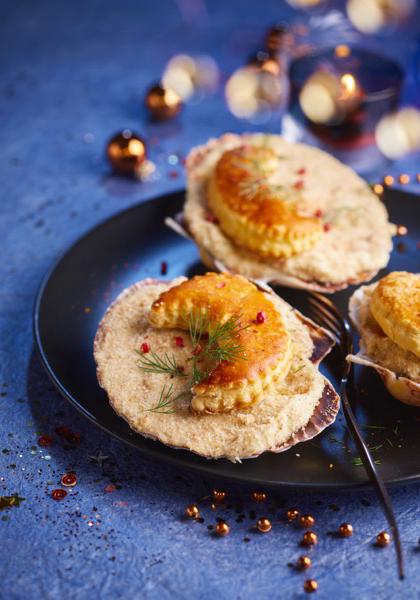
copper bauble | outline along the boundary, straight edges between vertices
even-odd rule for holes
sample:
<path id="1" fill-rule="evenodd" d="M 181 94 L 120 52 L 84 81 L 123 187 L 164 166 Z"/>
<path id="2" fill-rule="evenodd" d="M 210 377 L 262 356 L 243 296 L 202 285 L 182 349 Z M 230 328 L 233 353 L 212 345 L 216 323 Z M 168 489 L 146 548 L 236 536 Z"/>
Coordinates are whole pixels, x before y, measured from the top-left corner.
<path id="1" fill-rule="evenodd" d="M 383 547 L 387 546 L 390 542 L 391 538 L 390 534 L 385 531 L 383 531 L 378 534 L 376 538 L 376 543 L 379 547 Z"/>
<path id="2" fill-rule="evenodd" d="M 339 535 L 342 537 L 349 537 L 353 535 L 353 526 L 349 523 L 344 523 L 340 525 L 339 530 Z"/>
<path id="3" fill-rule="evenodd" d="M 305 592 L 310 593 L 316 592 L 318 588 L 318 584 L 316 580 L 310 579 L 309 579 L 304 582 L 304 588 Z"/>
<path id="4" fill-rule="evenodd" d="M 251 498 L 254 502 L 261 503 L 265 502 L 267 498 L 267 496 L 265 492 L 257 491 L 253 491 L 251 494 Z"/>
<path id="5" fill-rule="evenodd" d="M 399 178 L 399 183 L 405 185 L 409 183 L 410 181 L 410 176 L 407 174 L 400 174 Z"/>
<path id="6" fill-rule="evenodd" d="M 215 527 L 215 532 L 217 536 L 223 537 L 229 534 L 230 528 L 228 524 L 224 521 L 220 520 Z"/>
<path id="7" fill-rule="evenodd" d="M 220 502 L 221 501 L 225 500 L 227 494 L 225 491 L 217 489 L 214 489 L 213 492 L 213 496 L 215 500 Z"/>
<path id="8" fill-rule="evenodd" d="M 297 508 L 291 508 L 287 511 L 286 515 L 288 520 L 291 521 L 295 520 L 298 518 L 299 514 L 299 512 Z"/>
<path id="9" fill-rule="evenodd" d="M 188 518 L 193 519 L 197 519 L 200 517 L 200 513 L 199 509 L 197 505 L 192 504 L 187 507 L 185 511 L 185 514 Z"/>
<path id="10" fill-rule="evenodd" d="M 305 570 L 312 566 L 312 561 L 310 557 L 305 555 L 301 556 L 300 556 L 298 560 L 296 565 L 299 570 Z"/>
<path id="11" fill-rule="evenodd" d="M 150 87 L 146 94 L 145 101 L 146 106 L 153 118 L 160 120 L 167 120 L 176 116 L 180 111 L 182 107 L 182 102 L 180 96 L 172 89 L 164 86 L 160 82 Z"/>
<path id="12" fill-rule="evenodd" d="M 315 523 L 315 518 L 311 515 L 302 515 L 299 520 L 300 525 L 304 528 L 308 528 L 312 527 Z"/>
<path id="13" fill-rule="evenodd" d="M 383 181 L 384 185 L 388 186 L 392 186 L 394 182 L 394 177 L 391 175 L 386 175 L 385 177 L 384 175 Z"/>
<path id="14" fill-rule="evenodd" d="M 107 155 L 110 162 L 115 171 L 124 175 L 134 175 L 146 158 L 146 146 L 144 140 L 138 135 L 127 128 L 110 139 L 107 146 Z"/>
<path id="15" fill-rule="evenodd" d="M 314 532 L 310 531 L 308 531 L 304 533 L 302 540 L 302 545 L 307 546 L 311 546 L 317 544 L 318 538 L 317 540 L 317 536 Z"/>
<path id="16" fill-rule="evenodd" d="M 257 529 L 262 533 L 266 533 L 270 531 L 272 527 L 271 521 L 267 518 L 264 517 L 257 520 Z"/>

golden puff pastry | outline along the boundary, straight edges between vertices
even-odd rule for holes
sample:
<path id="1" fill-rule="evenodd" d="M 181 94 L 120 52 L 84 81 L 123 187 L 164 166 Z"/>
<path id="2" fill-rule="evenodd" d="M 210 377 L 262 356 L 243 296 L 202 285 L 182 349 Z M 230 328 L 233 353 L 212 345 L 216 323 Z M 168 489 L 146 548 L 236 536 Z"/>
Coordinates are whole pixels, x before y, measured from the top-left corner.
<path id="1" fill-rule="evenodd" d="M 234 317 L 236 324 L 234 342 L 241 354 L 232 362 L 222 361 L 216 367 L 204 380 L 192 387 L 192 395 L 191 406 L 194 411 L 212 413 L 229 411 L 254 405 L 280 381 L 287 375 L 292 361 L 292 344 L 281 314 L 268 297 L 253 284 L 241 276 L 224 273 L 208 273 L 203 276 L 196 276 L 162 293 L 152 306 L 149 318 L 152 325 L 159 328 L 171 328 L 188 329 L 188 320 L 192 310 L 199 308 L 206 314 L 206 333 L 212 328 Z"/>

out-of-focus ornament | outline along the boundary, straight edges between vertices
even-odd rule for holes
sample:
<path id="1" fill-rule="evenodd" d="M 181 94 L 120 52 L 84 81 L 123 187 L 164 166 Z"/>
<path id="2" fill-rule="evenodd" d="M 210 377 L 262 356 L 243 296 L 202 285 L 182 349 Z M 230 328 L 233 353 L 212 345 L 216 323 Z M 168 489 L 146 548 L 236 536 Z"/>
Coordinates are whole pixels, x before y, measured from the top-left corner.
<path id="1" fill-rule="evenodd" d="M 156 83 L 149 88 L 146 94 L 145 101 L 146 106 L 152 117 L 158 120 L 167 120 L 173 118 L 181 111 L 182 105 L 181 97 L 172 89 L 166 86 L 162 83 Z"/>
<path id="2" fill-rule="evenodd" d="M 314 532 L 310 531 L 308 531 L 304 533 L 302 540 L 302 545 L 307 546 L 311 546 L 317 544 L 318 538 L 317 540 L 317 536 Z"/>
<path id="3" fill-rule="evenodd" d="M 385 531 L 383 531 L 378 534 L 376 538 L 376 542 L 377 546 L 381 547 L 385 547 L 390 544 L 391 538 L 390 534 Z"/>
<path id="4" fill-rule="evenodd" d="M 200 516 L 200 512 L 199 509 L 197 505 L 192 504 L 188 506 L 185 510 L 185 514 L 187 518 L 193 519 L 197 520 Z"/>
<path id="5" fill-rule="evenodd" d="M 353 526 L 349 523 L 342 523 L 339 527 L 338 533 L 339 532 L 340 537 L 351 537 L 353 534 Z"/>
<path id="6" fill-rule="evenodd" d="M 269 28 L 266 33 L 265 42 L 265 48 L 270 54 L 275 56 L 283 51 L 289 51 L 292 49 L 294 42 L 294 36 L 287 25 L 283 23 L 279 23 Z"/>
<path id="7" fill-rule="evenodd" d="M 193 57 L 185 54 L 176 55 L 167 63 L 162 78 L 162 82 L 164 86 L 175 91 L 182 101 L 188 101 L 195 93 L 199 92 L 206 93 L 213 92 L 217 87 L 219 79 L 219 70 L 215 61 L 209 56 L 204 56 Z"/>
<path id="8" fill-rule="evenodd" d="M 348 0 L 346 7 L 348 17 L 352 24 L 360 31 L 364 33 L 373 33 L 388 25 L 394 25 L 405 20 L 413 11 L 415 7 L 415 0 Z"/>
<path id="9" fill-rule="evenodd" d="M 302 110 L 306 117 L 316 124 L 327 124 L 331 125 L 340 123 L 359 106 L 362 99 L 362 92 L 355 77 L 350 73 L 345 73 L 340 76 L 334 74 L 328 71 L 318 71 L 311 75 L 303 86 L 299 96 L 299 102 Z"/>
<path id="10" fill-rule="evenodd" d="M 316 580 L 312 579 L 309 579 L 304 582 L 304 588 L 305 592 L 309 593 L 313 593 L 317 591 L 318 587 L 318 584 Z"/>
<path id="11" fill-rule="evenodd" d="M 254 502 L 261 503 L 265 502 L 267 500 L 267 496 L 265 492 L 259 491 L 253 491 L 251 494 L 251 498 Z"/>
<path id="12" fill-rule="evenodd" d="M 345 44 L 340 44 L 335 47 L 335 55 L 339 58 L 346 58 L 350 56 L 351 52 L 351 50 L 349 46 Z"/>
<path id="13" fill-rule="evenodd" d="M 297 519 L 299 515 L 299 512 L 297 508 L 291 508 L 287 510 L 286 516 L 289 521 L 292 521 Z"/>
<path id="14" fill-rule="evenodd" d="M 214 489 L 213 492 L 213 496 L 215 500 L 220 502 L 224 500 L 226 500 L 225 499 L 227 495 L 226 491 L 218 489 Z"/>
<path id="15" fill-rule="evenodd" d="M 108 143 L 107 148 L 107 155 L 110 162 L 115 171 L 121 174 L 128 175 L 134 175 L 138 169 L 146 159 L 146 145 L 143 139 L 129 129 L 125 129 L 111 138 Z"/>
<path id="16" fill-rule="evenodd" d="M 373 190 L 376 195 L 380 196 L 382 195 L 384 191 L 384 187 L 380 184 L 374 184 L 373 186 Z"/>
<path id="17" fill-rule="evenodd" d="M 386 116 L 381 119 L 376 128 L 375 133 L 376 142 L 380 151 L 387 157 L 394 160 L 403 156 L 408 153 L 420 150 L 420 111 L 412 107 L 408 107 Z"/>
<path id="18" fill-rule="evenodd" d="M 305 555 L 302 556 L 301 555 L 297 561 L 296 566 L 298 570 L 305 570 L 311 567 L 312 563 L 312 561 L 310 557 Z"/>
<path id="19" fill-rule="evenodd" d="M 311 515 L 302 515 L 299 520 L 300 525 L 304 528 L 308 528 L 312 527 L 315 523 L 315 518 Z"/>
<path id="20" fill-rule="evenodd" d="M 282 84 L 279 78 L 269 71 L 260 69 L 259 67 L 249 65 L 239 69 L 234 72 L 227 82 L 225 89 L 226 100 L 230 111 L 237 117 L 250 119 L 259 113 L 266 112 L 270 114 L 272 109 L 280 105 L 284 97 L 284 92 Z"/>
<path id="21" fill-rule="evenodd" d="M 401 174 L 400 174 L 398 179 L 400 184 L 405 185 L 409 183 L 410 181 L 410 176 L 407 174 L 403 174 L 405 173 Z"/>

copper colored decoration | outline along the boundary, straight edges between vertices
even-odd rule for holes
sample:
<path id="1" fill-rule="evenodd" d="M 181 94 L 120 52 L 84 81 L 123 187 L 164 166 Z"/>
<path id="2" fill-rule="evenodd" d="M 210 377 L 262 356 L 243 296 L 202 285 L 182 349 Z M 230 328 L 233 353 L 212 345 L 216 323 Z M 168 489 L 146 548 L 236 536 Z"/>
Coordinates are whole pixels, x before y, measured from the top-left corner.
<path id="1" fill-rule="evenodd" d="M 384 184 L 387 186 L 392 186 L 394 183 L 394 177 L 391 175 L 386 175 L 383 179 Z"/>
<path id="2" fill-rule="evenodd" d="M 397 228 L 397 235 L 399 236 L 403 236 L 407 235 L 408 231 L 407 227 L 403 225 L 398 225 Z"/>
<path id="3" fill-rule="evenodd" d="M 305 570 L 312 566 L 312 561 L 310 557 L 305 555 L 301 556 L 300 556 L 298 560 L 296 565 L 299 570 Z"/>
<path id="4" fill-rule="evenodd" d="M 215 532 L 217 536 L 223 537 L 229 534 L 230 528 L 228 524 L 224 521 L 220 520 L 215 527 Z"/>
<path id="5" fill-rule="evenodd" d="M 107 156 L 114 170 L 119 173 L 125 175 L 134 175 L 146 158 L 146 147 L 145 143 L 139 136 L 127 128 L 110 139 L 107 146 Z"/>
<path id="6" fill-rule="evenodd" d="M 410 182 L 410 176 L 407 174 L 402 174 L 399 176 L 399 180 L 400 184 L 406 185 L 407 184 Z"/>
<path id="7" fill-rule="evenodd" d="M 317 540 L 317 536 L 314 532 L 310 531 L 308 531 L 304 533 L 302 540 L 302 545 L 307 546 L 311 546 L 317 544 L 318 538 Z"/>
<path id="8" fill-rule="evenodd" d="M 377 546 L 381 547 L 385 547 L 386 546 L 390 543 L 391 539 L 391 538 L 390 534 L 385 531 L 383 531 L 378 534 L 376 538 L 376 542 Z"/>
<path id="9" fill-rule="evenodd" d="M 297 508 L 291 508 L 287 511 L 286 515 L 288 520 L 291 521 L 295 520 L 298 518 L 299 514 L 299 512 Z"/>
<path id="10" fill-rule="evenodd" d="M 185 513 L 186 517 L 190 518 L 191 519 L 197 519 L 200 517 L 200 513 L 199 509 L 197 505 L 191 504 L 193 505 L 190 505 L 186 508 Z"/>
<path id="11" fill-rule="evenodd" d="M 271 521 L 267 518 L 264 517 L 257 520 L 257 528 L 261 533 L 265 533 L 269 532 L 272 528 L 272 526 Z"/>
<path id="12" fill-rule="evenodd" d="M 63 475 L 61 479 L 61 483 L 62 485 L 67 487 L 71 487 L 75 486 L 77 482 L 77 478 L 76 474 L 71 472 L 72 473 L 67 473 Z"/>
<path id="13" fill-rule="evenodd" d="M 304 582 L 304 588 L 305 592 L 310 593 L 316 592 L 318 588 L 318 584 L 316 580 L 312 579 L 309 579 Z"/>
<path id="14" fill-rule="evenodd" d="M 339 535 L 342 537 L 349 537 L 353 535 L 353 526 L 349 523 L 345 523 L 341 524 L 338 531 L 339 531 Z"/>
<path id="15" fill-rule="evenodd" d="M 253 491 L 251 494 L 251 498 L 254 502 L 261 503 L 265 502 L 267 500 L 267 496 L 265 492 L 257 491 Z"/>
<path id="16" fill-rule="evenodd" d="M 226 498 L 227 494 L 225 491 L 217 489 L 214 489 L 213 492 L 213 496 L 216 501 L 222 501 Z"/>
<path id="17" fill-rule="evenodd" d="M 384 187 L 380 184 L 375 184 L 373 187 L 373 189 L 374 193 L 378 195 L 378 196 L 382 195 L 384 191 Z"/>
<path id="18" fill-rule="evenodd" d="M 146 94 L 145 101 L 146 106 L 152 117 L 158 120 L 167 120 L 176 116 L 180 111 L 182 107 L 182 102 L 180 96 L 173 90 L 164 86 L 160 83 L 156 83 L 150 87 Z"/>
<path id="19" fill-rule="evenodd" d="M 67 496 L 67 492 L 65 490 L 61 489 L 56 489 L 52 491 L 51 495 L 54 500 L 59 501 L 63 499 Z"/>
<path id="20" fill-rule="evenodd" d="M 315 518 L 311 515 L 302 515 L 299 520 L 300 525 L 304 528 L 308 528 L 312 527 L 315 523 Z"/>

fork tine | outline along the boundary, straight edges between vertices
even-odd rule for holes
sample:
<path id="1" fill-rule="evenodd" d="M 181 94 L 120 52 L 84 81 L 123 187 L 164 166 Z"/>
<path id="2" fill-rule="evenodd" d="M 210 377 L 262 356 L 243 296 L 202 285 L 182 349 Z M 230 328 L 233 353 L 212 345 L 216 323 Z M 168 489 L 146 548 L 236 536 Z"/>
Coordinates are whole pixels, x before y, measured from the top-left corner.
<path id="1" fill-rule="evenodd" d="M 326 324 L 328 329 L 330 329 L 339 339 L 342 335 L 342 325 L 335 315 L 332 315 L 324 306 L 317 303 L 314 300 L 312 303 L 310 298 L 310 303 L 315 315 L 317 316 L 322 323 Z"/>

